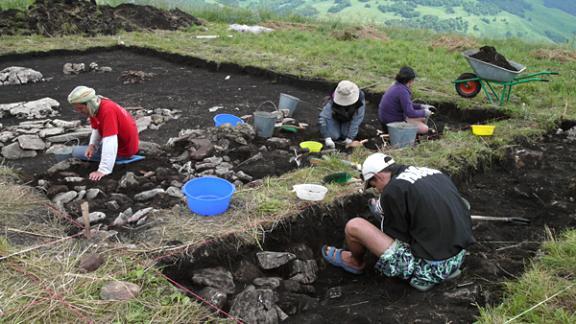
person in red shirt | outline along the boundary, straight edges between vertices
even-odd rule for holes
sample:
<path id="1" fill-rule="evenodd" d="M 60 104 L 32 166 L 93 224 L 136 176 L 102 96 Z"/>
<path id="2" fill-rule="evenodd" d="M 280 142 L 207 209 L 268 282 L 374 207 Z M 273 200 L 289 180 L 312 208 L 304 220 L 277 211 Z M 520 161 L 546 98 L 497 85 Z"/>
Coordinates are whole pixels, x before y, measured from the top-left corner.
<path id="1" fill-rule="evenodd" d="M 92 129 L 89 145 L 85 146 L 76 146 L 73 152 L 73 156 L 82 159 L 87 159 L 91 161 L 100 161 L 98 170 L 90 173 L 89 180 L 98 181 L 103 177 L 111 173 L 116 160 L 125 159 L 130 158 L 138 152 L 139 148 L 139 141 L 138 132 L 135 121 L 132 117 L 126 110 L 116 103 L 109 99 L 96 94 L 94 89 L 84 86 L 78 86 L 69 94 L 68 99 L 69 103 L 72 104 L 75 110 L 89 118 Z"/>

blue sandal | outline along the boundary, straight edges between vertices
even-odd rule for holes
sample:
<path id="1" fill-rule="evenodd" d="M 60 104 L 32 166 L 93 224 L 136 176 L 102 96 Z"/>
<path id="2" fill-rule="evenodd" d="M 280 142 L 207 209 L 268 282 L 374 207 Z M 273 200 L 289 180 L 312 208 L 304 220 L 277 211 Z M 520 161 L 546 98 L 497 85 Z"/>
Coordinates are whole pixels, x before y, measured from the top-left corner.
<path id="1" fill-rule="evenodd" d="M 342 259 L 342 255 L 343 249 L 338 249 L 332 246 L 328 247 L 328 250 L 326 245 L 322 245 L 322 255 L 325 260 L 332 265 L 336 267 L 339 267 L 348 272 L 354 274 L 362 274 L 364 270 L 360 269 L 354 268 L 346 264 Z"/>

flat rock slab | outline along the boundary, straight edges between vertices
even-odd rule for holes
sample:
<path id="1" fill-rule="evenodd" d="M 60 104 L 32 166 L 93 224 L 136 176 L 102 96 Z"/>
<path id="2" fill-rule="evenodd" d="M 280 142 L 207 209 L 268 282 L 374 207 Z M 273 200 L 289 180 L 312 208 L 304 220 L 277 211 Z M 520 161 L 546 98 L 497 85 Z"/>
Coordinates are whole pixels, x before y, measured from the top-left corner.
<path id="1" fill-rule="evenodd" d="M 105 262 L 105 260 L 101 255 L 97 254 L 89 254 L 83 256 L 80 261 L 79 266 L 82 272 L 87 273 L 95 271 Z"/>
<path id="2" fill-rule="evenodd" d="M 37 135 L 22 135 L 17 138 L 19 144 L 22 149 L 27 150 L 44 150 L 46 146 L 43 140 Z"/>
<path id="3" fill-rule="evenodd" d="M 277 296 L 272 289 L 257 289 L 250 284 L 247 288 L 235 297 L 230 312 L 231 315 L 241 319 L 246 323 L 274 324 L 279 322 L 279 315 L 276 309 Z"/>
<path id="4" fill-rule="evenodd" d="M 89 129 L 85 129 L 81 130 L 70 133 L 48 137 L 45 139 L 52 143 L 63 143 L 68 142 L 74 140 L 78 140 L 88 138 L 91 134 L 91 130 Z"/>
<path id="5" fill-rule="evenodd" d="M 15 142 L 2 148 L 2 156 L 7 159 L 14 159 L 29 158 L 37 156 L 37 152 L 33 150 L 24 150 L 21 148 L 19 143 Z"/>
<path id="6" fill-rule="evenodd" d="M 296 255 L 286 252 L 272 252 L 266 251 L 257 253 L 258 262 L 263 269 L 268 270 L 277 268 L 282 266 L 295 259 Z"/>
<path id="7" fill-rule="evenodd" d="M 8 114 L 17 118 L 38 119 L 56 115 L 60 112 L 54 109 L 61 105 L 55 100 L 51 98 L 46 97 L 38 100 L 27 102 L 21 102 L 5 104 L 0 104 L 0 111 L 4 114 Z"/>
<path id="8" fill-rule="evenodd" d="M 290 274 L 291 278 L 289 279 L 299 282 L 303 284 L 310 284 L 315 282 L 318 276 L 318 268 L 317 264 L 315 260 L 305 260 L 307 261 L 299 260 L 294 260 L 290 265 Z"/>
<path id="9" fill-rule="evenodd" d="M 0 71 L 0 86 L 5 85 L 21 85 L 29 83 L 35 83 L 44 80 L 42 73 L 35 70 L 29 68 L 16 66 L 11 66 L 13 67 L 8 67 Z"/>
<path id="10" fill-rule="evenodd" d="M 192 281 L 196 284 L 220 289 L 221 290 L 226 293 L 234 293 L 235 289 L 235 285 L 233 279 L 232 273 L 228 271 L 222 267 L 218 267 L 214 268 L 206 268 L 195 272 L 192 277 Z"/>
<path id="11" fill-rule="evenodd" d="M 113 281 L 107 283 L 102 287 L 100 292 L 100 296 L 102 300 L 129 300 L 134 298 L 138 296 L 141 288 L 137 285 L 129 282 L 121 281 Z"/>

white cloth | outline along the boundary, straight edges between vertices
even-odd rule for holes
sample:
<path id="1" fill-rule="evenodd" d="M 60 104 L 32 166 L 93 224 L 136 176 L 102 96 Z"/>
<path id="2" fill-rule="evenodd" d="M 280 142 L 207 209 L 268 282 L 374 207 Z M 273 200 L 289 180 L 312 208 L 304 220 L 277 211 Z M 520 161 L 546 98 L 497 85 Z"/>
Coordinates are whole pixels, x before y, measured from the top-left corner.
<path id="1" fill-rule="evenodd" d="M 325 139 L 325 146 L 327 149 L 331 149 L 335 148 L 335 144 L 333 140 L 331 139 L 333 138 L 328 137 L 326 138 Z"/>
<path id="2" fill-rule="evenodd" d="M 103 137 L 102 141 L 101 158 L 99 166 L 98 171 L 106 175 L 111 174 L 114 166 L 117 154 L 118 148 L 118 139 L 116 135 L 111 136 Z"/>
<path id="3" fill-rule="evenodd" d="M 89 145 L 97 145 L 99 142 L 100 144 L 101 136 L 98 130 L 96 129 L 92 129 L 91 137 L 90 138 Z"/>

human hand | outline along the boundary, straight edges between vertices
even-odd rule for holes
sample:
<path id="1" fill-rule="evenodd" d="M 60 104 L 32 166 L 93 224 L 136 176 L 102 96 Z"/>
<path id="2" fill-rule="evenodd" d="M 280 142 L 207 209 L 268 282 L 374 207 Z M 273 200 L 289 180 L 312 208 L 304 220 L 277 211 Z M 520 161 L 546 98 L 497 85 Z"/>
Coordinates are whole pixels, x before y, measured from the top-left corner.
<path id="1" fill-rule="evenodd" d="M 335 144 L 333 140 L 331 139 L 333 138 L 328 137 L 326 138 L 325 139 L 325 147 L 328 149 L 333 149 L 335 148 Z"/>
<path id="2" fill-rule="evenodd" d="M 105 176 L 105 174 L 99 171 L 94 171 L 96 172 L 91 172 L 89 175 L 89 179 L 93 181 L 98 181 Z"/>
<path id="3" fill-rule="evenodd" d="M 95 150 L 95 146 L 94 144 L 90 144 L 86 150 L 85 152 L 85 156 L 89 159 L 92 159 L 93 155 L 94 157 Z"/>
<path id="4" fill-rule="evenodd" d="M 353 141 L 346 145 L 347 148 L 352 147 L 350 148 L 354 148 L 362 146 L 369 140 L 365 139 L 361 141 Z"/>
<path id="5" fill-rule="evenodd" d="M 428 108 L 424 108 L 425 116 L 425 117 L 429 117 L 434 113 Z"/>
<path id="6" fill-rule="evenodd" d="M 379 200 L 374 198 L 373 198 L 369 200 L 369 209 L 372 215 L 380 222 L 381 222 L 383 218 L 383 214 L 381 208 L 379 204 Z"/>

